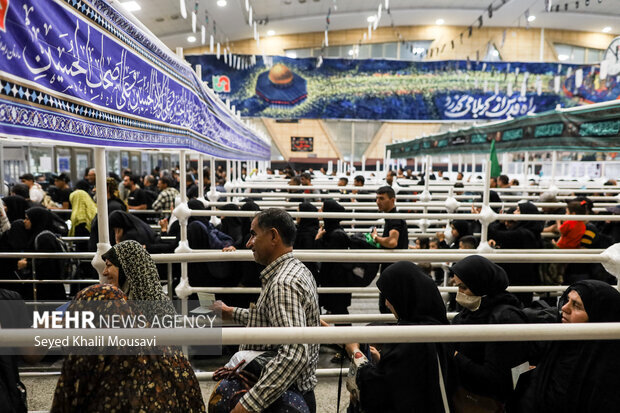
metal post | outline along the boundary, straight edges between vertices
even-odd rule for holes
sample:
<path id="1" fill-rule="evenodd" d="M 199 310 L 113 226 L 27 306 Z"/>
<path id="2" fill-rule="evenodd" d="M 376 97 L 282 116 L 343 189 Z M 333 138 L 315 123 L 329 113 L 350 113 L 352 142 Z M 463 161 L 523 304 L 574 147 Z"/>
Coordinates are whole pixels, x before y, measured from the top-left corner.
<path id="1" fill-rule="evenodd" d="M 95 147 L 95 153 L 96 189 L 98 195 L 97 206 L 98 235 L 97 252 L 91 263 L 98 273 L 101 281 L 103 282 L 102 275 L 105 265 L 104 261 L 100 257 L 111 248 L 109 236 L 108 219 L 107 189 L 106 178 L 106 170 L 105 147 Z"/>
<path id="2" fill-rule="evenodd" d="M 527 186 L 528 181 L 528 177 L 529 157 L 529 152 L 525 150 L 524 154 L 523 171 L 523 181 L 522 186 Z"/>
<path id="3" fill-rule="evenodd" d="M 204 199 L 204 175 L 203 170 L 204 168 L 203 155 L 199 153 L 198 158 L 198 198 L 202 200 Z"/>
<path id="4" fill-rule="evenodd" d="M 7 196 L 8 194 L 9 193 L 5 193 L 5 187 L 4 166 L 4 148 L 3 143 L 4 142 L 0 141 L 0 186 L 1 184 L 0 191 L 0 195 L 3 196 Z"/>
<path id="5" fill-rule="evenodd" d="M 351 125 L 351 160 L 350 160 L 352 167 L 354 164 L 355 160 L 355 122 L 352 122 Z"/>
<path id="6" fill-rule="evenodd" d="M 488 208 L 489 204 L 490 196 L 490 182 L 491 174 L 490 159 L 487 159 L 485 162 L 486 167 L 485 168 L 484 195 L 483 193 L 483 210 Z M 481 236 L 480 245 L 487 244 L 488 228 L 488 222 L 483 221 L 481 224 Z"/>
<path id="7" fill-rule="evenodd" d="M 463 172 L 462 167 L 463 160 L 463 156 L 462 154 L 458 154 L 458 172 Z"/>
<path id="8" fill-rule="evenodd" d="M 361 162 L 362 162 L 361 169 L 362 175 L 365 171 L 366 157 L 364 156 L 362 156 Z"/>
<path id="9" fill-rule="evenodd" d="M 551 184 L 554 185 L 556 180 L 556 176 L 557 156 L 557 151 L 553 151 L 552 153 L 551 178 Z"/>
<path id="10" fill-rule="evenodd" d="M 474 175 L 476 166 L 476 157 L 475 153 L 472 153 L 471 156 L 471 160 L 472 164 L 471 167 L 471 172 L 472 176 Z"/>
<path id="11" fill-rule="evenodd" d="M 451 179 L 452 169 L 452 156 L 450 153 L 448 156 L 448 173 L 447 175 L 448 179 Z"/>

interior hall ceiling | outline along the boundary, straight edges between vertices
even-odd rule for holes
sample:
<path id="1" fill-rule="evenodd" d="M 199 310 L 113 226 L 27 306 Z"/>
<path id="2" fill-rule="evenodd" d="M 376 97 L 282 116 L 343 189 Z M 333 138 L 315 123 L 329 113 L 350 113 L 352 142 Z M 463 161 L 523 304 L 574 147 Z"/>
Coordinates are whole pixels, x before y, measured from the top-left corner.
<path id="1" fill-rule="evenodd" d="M 611 33 L 620 34 L 620 0 L 580 0 L 578 9 L 575 0 L 551 0 L 554 11 L 556 5 L 560 5 L 560 12 L 545 12 L 545 0 L 508 0 L 502 5 L 502 0 L 389 0 L 390 15 L 383 10 L 378 27 L 389 27 L 392 21 L 397 26 L 434 25 L 437 19 L 443 19 L 447 26 L 477 26 L 478 16 L 483 15 L 483 25 L 489 27 L 525 27 L 525 11 L 537 18 L 529 24 L 531 28 L 565 29 L 600 33 L 604 27 L 611 27 Z M 209 17 L 208 34 L 212 34 L 213 22 L 216 23 L 216 41 L 223 42 L 253 38 L 253 30 L 248 24 L 248 13 L 245 7 L 245 0 L 228 0 L 225 7 L 217 6 L 217 0 L 199 0 L 197 17 L 198 29 L 196 34 L 192 33 L 191 12 L 195 8 L 196 0 L 135 0 L 142 8 L 132 13 L 170 48 L 199 46 L 201 41 L 200 27 L 205 21 L 205 11 Z M 253 13 L 253 20 L 259 21 L 258 30 L 261 37 L 267 37 L 267 30 L 272 30 L 278 35 L 315 32 L 325 31 L 327 12 L 331 9 L 329 30 L 358 29 L 368 29 L 367 17 L 377 14 L 379 2 L 385 4 L 385 0 L 249 0 Z M 184 20 L 180 15 L 180 1 L 185 1 L 188 17 Z M 488 8 L 491 3 L 497 8 L 491 19 L 488 15 Z M 187 37 L 193 34 L 198 40 L 194 43 L 189 43 Z M 568 10 L 564 11 L 564 4 L 568 4 Z M 116 3 L 128 0 L 111 0 Z"/>

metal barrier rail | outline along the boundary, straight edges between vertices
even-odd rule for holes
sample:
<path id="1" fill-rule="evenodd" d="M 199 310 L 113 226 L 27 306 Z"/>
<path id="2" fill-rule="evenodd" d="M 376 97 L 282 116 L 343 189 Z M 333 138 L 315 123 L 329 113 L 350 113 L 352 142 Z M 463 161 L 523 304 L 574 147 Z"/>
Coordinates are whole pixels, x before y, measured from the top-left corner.
<path id="1" fill-rule="evenodd" d="M 478 254 L 477 250 L 456 250 L 447 253 L 445 249 L 435 250 L 417 250 L 413 249 L 401 250 L 364 250 L 298 250 L 294 252 L 295 257 L 304 262 L 360 262 L 359 252 L 364 254 L 364 262 L 372 262 L 377 263 L 407 260 L 418 262 L 455 262 L 473 254 L 480 255 L 494 262 L 508 263 L 513 262 L 544 262 L 605 263 L 612 259 L 604 253 L 599 254 L 586 252 L 575 253 L 570 250 L 541 250 L 513 250 L 518 252 L 503 253 L 501 249 L 490 253 Z M 157 263 L 179 263 L 221 261 L 254 261 L 252 250 L 239 250 L 232 252 L 224 252 L 212 250 L 194 250 L 193 252 L 179 253 L 153 254 L 152 258 Z M 0 258 L 27 258 L 44 259 L 55 258 L 59 259 L 68 258 L 91 258 L 96 254 L 92 252 L 80 253 L 26 253 L 4 252 L 0 254 Z"/>
<path id="2" fill-rule="evenodd" d="M 514 324 L 492 325 L 442 325 L 438 326 L 418 325 L 391 326 L 339 327 L 281 327 L 225 328 L 221 330 L 222 338 L 221 345 L 251 344 L 273 345 L 288 344 L 314 344 L 360 342 L 373 343 L 475 342 L 498 341 L 523 341 L 576 340 L 620 340 L 620 323 L 577 323 L 569 324 L 559 323 L 557 324 Z M 213 332 L 208 329 L 151 329 L 4 329 L 0 339 L 0 347 L 31 347 L 36 336 L 52 339 L 64 338 L 68 335 L 78 335 L 86 339 L 109 335 L 116 336 L 120 339 L 151 339 L 156 336 L 158 345 L 204 345 L 213 339 Z"/>
<path id="3" fill-rule="evenodd" d="M 331 212 L 306 212 L 292 211 L 288 213 L 294 218 L 342 218 L 367 219 L 438 219 L 478 220 L 485 217 L 478 213 L 461 213 L 457 214 L 453 213 L 404 213 L 400 212 L 387 214 L 388 213 L 376 212 L 372 213 L 366 212 L 345 212 L 341 213 Z M 552 214 L 497 214 L 493 213 L 490 220 L 533 221 L 543 221 L 558 220 L 563 221 L 568 219 L 576 221 L 620 221 L 620 215 L 578 215 Z M 211 216 L 252 217 L 257 213 L 254 211 L 232 211 L 210 210 L 189 210 L 192 216 Z"/>
<path id="4" fill-rule="evenodd" d="M 326 368 L 324 369 L 316 369 L 316 376 L 320 378 L 327 377 L 337 377 L 342 374 L 346 376 L 349 368 Z M 21 378 L 34 378 L 51 377 L 60 376 L 61 372 L 59 371 L 48 371 L 44 372 L 19 372 Z M 209 381 L 213 379 L 214 372 L 205 372 L 197 371 L 193 374 L 195 374 L 198 381 Z"/>

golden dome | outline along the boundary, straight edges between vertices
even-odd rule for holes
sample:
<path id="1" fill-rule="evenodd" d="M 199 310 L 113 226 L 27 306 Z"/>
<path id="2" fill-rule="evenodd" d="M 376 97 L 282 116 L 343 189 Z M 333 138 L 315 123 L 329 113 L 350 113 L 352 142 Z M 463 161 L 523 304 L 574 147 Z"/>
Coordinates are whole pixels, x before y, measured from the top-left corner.
<path id="1" fill-rule="evenodd" d="M 283 86 L 289 84 L 293 81 L 293 74 L 290 69 L 281 63 L 277 63 L 277 64 L 273 66 L 269 72 L 269 79 L 272 84 Z"/>

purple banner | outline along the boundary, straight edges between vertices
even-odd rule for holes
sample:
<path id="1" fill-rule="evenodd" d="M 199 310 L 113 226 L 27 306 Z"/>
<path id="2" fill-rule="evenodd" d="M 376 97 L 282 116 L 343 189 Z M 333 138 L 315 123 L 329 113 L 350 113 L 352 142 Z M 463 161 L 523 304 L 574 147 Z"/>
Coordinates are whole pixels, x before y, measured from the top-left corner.
<path id="1" fill-rule="evenodd" d="M 190 68 L 103 1 L 51 0 L 45 1 L 1 0 L 8 3 L 1 9 L 5 14 L 5 26 L 0 28 L 0 130 L 11 135 L 39 137 L 110 146 L 163 147 L 194 149 L 218 157 L 248 159 L 268 159 L 270 153 L 269 146 L 244 125 L 217 105 Z"/>

